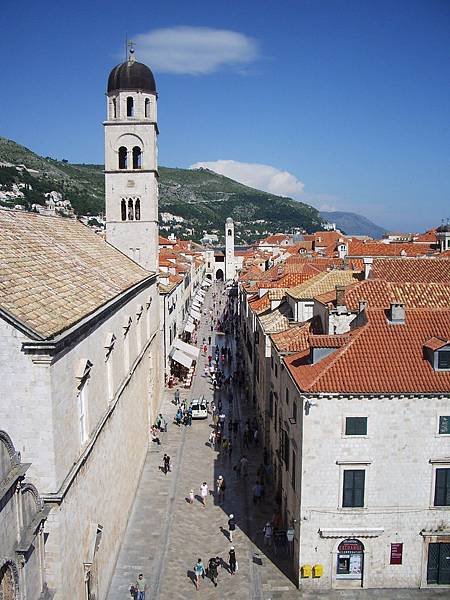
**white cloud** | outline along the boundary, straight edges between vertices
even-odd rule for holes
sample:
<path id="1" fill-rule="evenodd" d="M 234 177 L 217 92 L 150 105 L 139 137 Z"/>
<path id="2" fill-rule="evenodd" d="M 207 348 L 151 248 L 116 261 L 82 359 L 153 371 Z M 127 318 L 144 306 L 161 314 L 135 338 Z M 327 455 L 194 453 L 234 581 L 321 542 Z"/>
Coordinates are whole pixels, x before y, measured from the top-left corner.
<path id="1" fill-rule="evenodd" d="M 270 165 L 259 164 L 240 162 L 232 160 L 219 160 L 215 161 L 204 161 L 193 164 L 190 168 L 194 169 L 203 167 L 233 179 L 246 185 L 277 195 L 297 197 L 303 193 L 304 188 L 304 184 L 291 173 L 287 171 L 282 171 Z"/>
<path id="2" fill-rule="evenodd" d="M 155 71 L 179 74 L 201 75 L 211 73 L 225 67 L 241 67 L 254 61 L 258 55 L 258 45 L 255 40 L 243 34 L 237 32 L 203 27 L 178 26 L 169 28 L 159 29 L 134 36 L 133 40 L 136 44 L 138 60 L 150 65 Z"/>

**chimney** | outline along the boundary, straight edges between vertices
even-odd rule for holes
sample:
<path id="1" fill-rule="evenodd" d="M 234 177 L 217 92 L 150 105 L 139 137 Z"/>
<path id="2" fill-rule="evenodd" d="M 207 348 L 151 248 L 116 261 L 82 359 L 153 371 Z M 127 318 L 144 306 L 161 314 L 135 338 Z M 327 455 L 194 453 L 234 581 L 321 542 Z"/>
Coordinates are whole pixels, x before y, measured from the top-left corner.
<path id="1" fill-rule="evenodd" d="M 373 265 L 373 257 L 365 257 L 363 258 L 364 266 L 364 279 L 368 279 Z"/>
<path id="2" fill-rule="evenodd" d="M 341 285 L 337 285 L 335 286 L 336 294 L 336 308 L 340 307 L 345 306 L 345 302 L 344 298 L 345 294 L 345 286 Z"/>
<path id="3" fill-rule="evenodd" d="M 358 312 L 361 313 L 365 311 L 367 307 L 368 303 L 368 302 L 364 300 L 360 300 L 358 304 L 359 309 Z"/>
<path id="4" fill-rule="evenodd" d="M 405 324 L 405 304 L 398 302 L 393 302 L 390 304 L 389 315 L 389 319 L 392 324 Z"/>

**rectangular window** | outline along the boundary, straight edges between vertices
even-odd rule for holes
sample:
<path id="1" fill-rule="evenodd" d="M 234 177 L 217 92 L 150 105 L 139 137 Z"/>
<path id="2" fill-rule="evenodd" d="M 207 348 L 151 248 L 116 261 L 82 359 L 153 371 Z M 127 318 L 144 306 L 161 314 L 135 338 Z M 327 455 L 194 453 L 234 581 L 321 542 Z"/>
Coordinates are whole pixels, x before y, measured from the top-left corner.
<path id="1" fill-rule="evenodd" d="M 440 416 L 439 419 L 439 434 L 450 434 L 450 416 Z"/>
<path id="2" fill-rule="evenodd" d="M 269 417 L 272 418 L 273 416 L 273 394 L 274 393 L 270 392 L 269 399 Z"/>
<path id="3" fill-rule="evenodd" d="M 447 370 L 445 369 L 450 369 L 450 353 L 449 349 L 444 351 L 439 351 L 438 354 L 438 369 Z"/>
<path id="4" fill-rule="evenodd" d="M 87 417 L 87 386 L 85 383 L 79 391 L 78 396 L 79 420 L 80 426 L 80 439 L 82 445 L 86 442 L 88 436 Z"/>
<path id="5" fill-rule="evenodd" d="M 345 422 L 345 435 L 367 435 L 367 417 L 346 417 Z"/>
<path id="6" fill-rule="evenodd" d="M 274 427 L 275 433 L 277 430 L 277 416 L 278 410 L 277 403 L 275 400 L 274 407 Z"/>
<path id="7" fill-rule="evenodd" d="M 292 450 L 292 456 L 291 475 L 291 483 L 294 490 L 295 490 L 296 486 L 296 454 L 294 450 Z"/>
<path id="8" fill-rule="evenodd" d="M 290 447 L 290 441 L 288 433 L 286 430 L 283 430 L 282 450 L 283 452 L 283 461 L 285 462 L 285 466 L 286 470 L 289 470 Z"/>
<path id="9" fill-rule="evenodd" d="M 274 363 L 273 356 L 271 356 L 271 368 L 273 371 Z"/>
<path id="10" fill-rule="evenodd" d="M 277 363 L 275 363 L 275 377 L 278 377 L 278 370 Z"/>
<path id="11" fill-rule="evenodd" d="M 450 506 L 450 468 L 437 468 L 435 478 L 435 489 L 434 506 Z"/>
<path id="12" fill-rule="evenodd" d="M 297 421 L 297 406 L 296 402 L 293 402 L 292 409 L 292 417 L 295 422 Z"/>
<path id="13" fill-rule="evenodd" d="M 289 391 L 287 387 L 286 386 L 285 392 L 285 396 L 286 404 L 289 405 Z"/>
<path id="14" fill-rule="evenodd" d="M 364 505 L 365 470 L 360 469 L 356 470 L 344 470 L 343 495 L 342 507 L 363 507 Z"/>

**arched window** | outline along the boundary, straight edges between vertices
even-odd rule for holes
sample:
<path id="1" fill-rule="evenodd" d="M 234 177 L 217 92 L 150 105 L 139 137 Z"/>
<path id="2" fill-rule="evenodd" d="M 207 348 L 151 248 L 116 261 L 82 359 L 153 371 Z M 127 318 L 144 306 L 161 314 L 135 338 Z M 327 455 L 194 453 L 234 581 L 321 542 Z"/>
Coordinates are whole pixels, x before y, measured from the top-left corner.
<path id="1" fill-rule="evenodd" d="M 114 97 L 112 101 L 113 111 L 113 118 L 117 118 L 117 103 L 115 98 Z"/>
<path id="2" fill-rule="evenodd" d="M 150 116 L 150 100 L 147 98 L 145 101 L 145 118 L 149 118 Z"/>
<path id="3" fill-rule="evenodd" d="M 134 116 L 134 102 L 133 97 L 127 97 L 127 116 L 130 117 Z"/>
<path id="4" fill-rule="evenodd" d="M 228 229 L 228 236 L 232 236 L 232 230 L 230 229 Z"/>
<path id="5" fill-rule="evenodd" d="M 123 199 L 121 201 L 121 217 L 122 221 L 126 221 L 127 215 L 127 210 L 126 201 L 127 200 Z"/>
<path id="6" fill-rule="evenodd" d="M 140 147 L 136 146 L 133 149 L 132 153 L 133 159 L 133 169 L 140 169 L 141 167 L 141 151 Z"/>
<path id="7" fill-rule="evenodd" d="M 134 219 L 134 212 L 133 201 L 130 197 L 130 199 L 128 199 L 128 220 L 130 221 Z"/>
<path id="8" fill-rule="evenodd" d="M 127 169 L 127 148 L 123 146 L 119 148 L 119 169 Z"/>
<path id="9" fill-rule="evenodd" d="M 135 220 L 140 220 L 140 201 L 141 200 L 137 199 L 135 201 Z"/>

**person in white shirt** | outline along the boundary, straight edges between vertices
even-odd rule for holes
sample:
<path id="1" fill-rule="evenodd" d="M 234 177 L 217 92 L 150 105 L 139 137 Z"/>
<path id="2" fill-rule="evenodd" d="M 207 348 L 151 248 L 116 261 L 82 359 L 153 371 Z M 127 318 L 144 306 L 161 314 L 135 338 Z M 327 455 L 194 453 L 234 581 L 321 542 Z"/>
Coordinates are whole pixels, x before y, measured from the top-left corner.
<path id="1" fill-rule="evenodd" d="M 208 486 L 206 482 L 203 482 L 203 483 L 200 488 L 201 495 L 203 508 L 207 507 L 206 506 L 206 500 L 208 496 Z"/>

